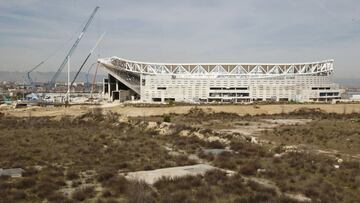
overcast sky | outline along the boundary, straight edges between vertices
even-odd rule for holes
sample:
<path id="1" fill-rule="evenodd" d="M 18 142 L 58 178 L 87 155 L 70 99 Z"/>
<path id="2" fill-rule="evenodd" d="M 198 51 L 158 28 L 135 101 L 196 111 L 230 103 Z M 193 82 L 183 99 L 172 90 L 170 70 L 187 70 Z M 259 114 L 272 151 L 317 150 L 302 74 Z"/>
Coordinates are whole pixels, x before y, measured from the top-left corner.
<path id="1" fill-rule="evenodd" d="M 360 0 L 354 0 L 166 0 L 34 0 L 0 0 L 0 70 L 22 71 L 30 68 L 46 58 L 60 47 L 59 51 L 42 66 L 38 71 L 55 71 L 58 67 L 95 7 L 99 5 L 100 9 L 72 58 L 71 63 L 74 70 L 78 67 L 103 31 L 107 33 L 97 52 L 90 62 L 95 62 L 98 55 L 102 57 L 117 56 L 134 60 L 153 62 L 279 62 L 308 62 L 326 59 L 335 59 L 335 77 L 360 79 L 360 67 L 357 61 L 360 57 Z"/>

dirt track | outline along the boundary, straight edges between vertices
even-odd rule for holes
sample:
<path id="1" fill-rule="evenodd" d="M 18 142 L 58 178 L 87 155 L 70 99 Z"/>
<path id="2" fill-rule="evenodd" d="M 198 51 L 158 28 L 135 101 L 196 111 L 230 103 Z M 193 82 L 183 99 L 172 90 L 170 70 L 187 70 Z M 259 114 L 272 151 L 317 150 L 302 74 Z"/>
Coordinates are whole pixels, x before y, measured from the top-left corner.
<path id="1" fill-rule="evenodd" d="M 250 114 L 251 115 L 264 114 L 268 114 L 287 113 L 303 107 L 310 108 L 319 108 L 326 112 L 340 113 L 344 113 L 360 112 L 360 104 L 303 104 L 281 105 L 277 104 L 275 105 L 259 105 L 255 106 L 251 105 L 227 105 L 219 106 L 221 105 L 213 106 L 198 106 L 205 110 L 211 108 L 215 112 L 225 112 L 236 113 L 240 115 Z M 109 110 L 130 116 L 141 116 L 160 115 L 168 113 L 172 113 L 183 114 L 189 112 L 187 111 L 195 106 L 176 106 L 172 107 L 115 107 L 108 108 Z"/>
<path id="2" fill-rule="evenodd" d="M 236 113 L 240 115 L 251 114 L 249 115 L 266 114 L 288 113 L 300 108 L 318 108 L 326 112 L 337 113 L 351 113 L 355 112 L 360 113 L 360 104 L 290 104 L 286 105 L 280 104 L 276 104 L 272 105 L 231 105 L 197 106 L 205 110 L 210 108 L 213 112 L 227 112 Z M 8 115 L 24 117 L 33 116 L 52 116 L 75 115 L 79 115 L 88 111 L 93 107 L 87 106 L 73 106 L 68 108 L 62 107 L 50 107 L 46 108 L 42 107 L 34 107 L 26 109 L 16 109 L 6 108 L 0 109 L 0 111 Z M 104 111 L 112 111 L 123 115 L 132 116 L 145 116 L 160 115 L 170 113 L 183 114 L 188 112 L 188 111 L 195 106 L 179 106 L 147 107 L 133 107 L 114 106 L 110 107 L 104 107 Z"/>

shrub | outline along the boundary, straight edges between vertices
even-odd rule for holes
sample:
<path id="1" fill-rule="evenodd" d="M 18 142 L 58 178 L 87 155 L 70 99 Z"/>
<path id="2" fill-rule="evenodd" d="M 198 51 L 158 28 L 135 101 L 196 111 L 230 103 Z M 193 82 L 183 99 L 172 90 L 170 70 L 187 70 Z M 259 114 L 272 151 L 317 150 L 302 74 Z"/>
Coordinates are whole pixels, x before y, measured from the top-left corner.
<path id="1" fill-rule="evenodd" d="M 186 203 L 194 202 L 193 201 L 191 197 L 193 196 L 191 192 L 192 191 L 180 190 L 179 190 L 172 193 L 166 193 L 162 198 L 162 202 Z"/>
<path id="2" fill-rule="evenodd" d="M 115 169 L 111 168 L 105 168 L 101 169 L 96 178 L 98 182 L 104 182 L 108 180 L 114 176 L 117 172 Z"/>
<path id="3" fill-rule="evenodd" d="M 101 196 L 105 198 L 108 198 L 113 196 L 112 192 L 109 190 L 105 190 L 103 191 Z"/>
<path id="4" fill-rule="evenodd" d="M 16 200 L 22 200 L 26 199 L 26 193 L 24 191 L 16 190 L 13 194 L 13 199 Z"/>
<path id="5" fill-rule="evenodd" d="M 157 196 L 155 192 L 153 191 L 152 191 L 151 187 L 144 182 L 142 181 L 131 181 L 129 187 L 127 191 L 128 202 L 131 203 L 138 203 L 143 202 L 152 203 L 156 202 L 156 198 Z"/>
<path id="6" fill-rule="evenodd" d="M 199 190 L 197 190 L 195 195 L 196 201 L 197 202 L 216 202 L 214 201 L 215 199 L 215 195 L 211 192 L 211 188 L 210 186 L 207 186 L 199 188 Z"/>
<path id="7" fill-rule="evenodd" d="M 66 179 L 69 180 L 74 180 L 79 178 L 79 176 L 77 172 L 73 171 L 68 171 L 66 175 Z"/>
<path id="8" fill-rule="evenodd" d="M 163 122 L 171 122 L 171 116 L 168 114 L 164 114 L 163 117 Z"/>
<path id="9" fill-rule="evenodd" d="M 79 190 L 75 190 L 72 195 L 72 199 L 79 201 L 83 201 L 87 198 L 87 194 L 81 189 L 77 189 Z"/>
<path id="10" fill-rule="evenodd" d="M 50 197 L 55 191 L 59 189 L 59 187 L 53 183 L 48 181 L 46 182 L 41 182 L 37 185 L 36 189 L 36 193 L 37 193 L 39 197 L 44 198 Z"/>
<path id="11" fill-rule="evenodd" d="M 217 140 L 210 142 L 207 143 L 207 145 L 209 148 L 220 149 L 224 149 L 226 147 L 225 144 L 224 144 L 221 142 Z"/>
<path id="12" fill-rule="evenodd" d="M 115 176 L 104 182 L 102 183 L 103 187 L 110 189 L 114 194 L 121 194 L 126 193 L 127 190 L 129 186 L 129 183 L 127 179 L 123 176 Z"/>
<path id="13" fill-rule="evenodd" d="M 144 166 L 144 170 L 153 170 L 155 168 L 151 165 L 148 165 L 148 164 Z"/>
<path id="14" fill-rule="evenodd" d="M 84 201 L 84 200 L 89 198 L 94 197 L 95 193 L 94 187 L 90 186 L 86 186 L 88 187 L 85 187 L 75 190 L 72 195 L 72 198 L 79 201 Z"/>
<path id="15" fill-rule="evenodd" d="M 233 157 L 232 153 L 224 151 L 224 152 L 221 153 L 216 157 L 215 162 L 216 165 L 221 168 L 232 169 L 230 170 L 236 169 L 237 165 L 234 160 Z"/>
<path id="16" fill-rule="evenodd" d="M 210 185 L 214 185 L 218 183 L 218 182 L 225 181 L 227 179 L 227 175 L 226 172 L 216 169 L 208 171 L 207 171 L 204 176 L 205 181 Z"/>
<path id="17" fill-rule="evenodd" d="M 73 202 L 61 193 L 59 192 L 57 192 L 51 195 L 47 198 L 50 202 L 61 203 L 69 203 Z"/>
<path id="18" fill-rule="evenodd" d="M 261 185 L 260 183 L 250 180 L 248 182 L 249 187 L 253 189 L 254 191 L 261 192 L 263 194 L 267 193 L 273 195 L 271 196 L 276 196 L 277 193 L 274 187 Z"/>
<path id="19" fill-rule="evenodd" d="M 31 178 L 25 178 L 21 180 L 16 184 L 16 188 L 21 189 L 31 188 L 31 187 L 35 186 L 36 182 L 35 179 Z"/>
<path id="20" fill-rule="evenodd" d="M 227 181 L 223 184 L 222 189 L 223 192 L 227 193 L 231 193 L 241 195 L 246 191 L 245 181 L 242 176 L 238 173 L 235 174 L 227 179 Z"/>
<path id="21" fill-rule="evenodd" d="M 260 164 L 256 161 L 251 161 L 249 162 L 248 162 L 244 165 L 240 167 L 240 173 L 241 173 L 245 175 L 255 175 L 257 171 L 258 168 L 260 168 Z"/>
<path id="22" fill-rule="evenodd" d="M 108 112 L 107 113 L 105 117 L 108 122 L 111 123 L 117 122 L 119 119 L 119 114 L 115 112 L 110 111 Z"/>

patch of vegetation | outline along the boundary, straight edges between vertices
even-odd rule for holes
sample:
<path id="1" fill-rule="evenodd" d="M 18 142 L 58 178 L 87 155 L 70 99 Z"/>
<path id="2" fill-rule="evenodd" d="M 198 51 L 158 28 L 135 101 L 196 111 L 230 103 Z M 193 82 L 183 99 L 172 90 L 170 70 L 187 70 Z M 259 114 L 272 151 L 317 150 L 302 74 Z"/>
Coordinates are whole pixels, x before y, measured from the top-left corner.
<path id="1" fill-rule="evenodd" d="M 160 202 L 284 202 L 284 197 L 278 196 L 274 190 L 253 182 L 244 180 L 241 175 L 237 174 L 229 177 L 225 172 L 218 170 L 213 170 L 206 172 L 206 174 L 193 177 L 194 176 L 189 176 L 174 178 L 162 178 L 153 185 L 159 192 L 159 198 Z"/>
<path id="2" fill-rule="evenodd" d="M 25 169 L 24 177 L 18 178 L 0 177 L 0 202 L 65 202 L 93 201 L 102 202 L 297 202 L 283 193 L 295 194 L 299 193 L 311 198 L 313 202 L 356 202 L 359 198 L 360 178 L 359 174 L 360 168 L 358 160 L 348 160 L 340 155 L 336 155 L 344 160 L 340 163 L 333 157 L 304 152 L 284 152 L 284 145 L 295 144 L 305 144 L 325 149 L 332 149 L 352 154 L 359 153 L 359 114 L 343 115 L 304 110 L 288 114 L 250 116 L 225 113 L 215 113 L 199 108 L 195 108 L 185 115 L 169 114 L 171 133 L 167 135 L 160 135 L 158 131 L 145 129 L 144 121 L 164 122 L 166 116 L 133 119 L 130 123 L 119 123 L 119 115 L 111 112 L 104 114 L 101 109 L 94 109 L 79 117 L 64 117 L 59 120 L 44 117 L 18 118 L 0 116 L 0 164 L 2 168 L 19 167 Z M 118 172 L 154 169 L 193 164 L 197 162 L 188 159 L 188 154 L 195 154 L 212 165 L 235 171 L 234 175 L 230 176 L 220 170 L 213 170 L 195 177 L 162 178 L 152 186 L 142 182 L 128 180 Z M 229 123 L 242 123 L 238 126 L 246 127 L 263 118 L 306 118 L 314 119 L 306 125 L 281 126 L 277 129 L 264 131 L 262 135 L 276 142 L 278 146 L 254 144 L 240 134 L 229 136 L 212 130 L 218 126 L 226 127 Z M 231 142 L 207 141 L 197 136 L 179 135 L 185 131 L 189 133 L 197 133 L 205 136 L 218 136 Z M 254 178 L 271 180 L 279 189 L 255 182 Z M 219 154 L 204 154 L 203 148 L 228 149 Z M 61 190 L 69 188 L 73 191 L 67 197 Z M 101 186 L 101 193 L 94 189 Z M 275 157 L 275 152 L 282 155 Z"/>
<path id="3" fill-rule="evenodd" d="M 259 176 L 274 180 L 283 192 L 299 192 L 309 197 L 316 202 L 352 202 L 359 198 L 358 188 L 360 187 L 359 182 L 355 180 L 359 178 L 360 162 L 348 161 L 343 162 L 338 169 L 333 166 L 340 163 L 335 160 L 325 156 L 316 155 L 308 153 L 288 153 L 280 159 L 269 164 L 265 167 L 266 171 Z"/>
<path id="4" fill-rule="evenodd" d="M 164 114 L 163 117 L 163 121 L 166 122 L 171 122 L 171 115 L 167 114 Z"/>
<path id="5" fill-rule="evenodd" d="M 94 108 L 94 112 L 80 117 L 64 117 L 59 120 L 44 117 L 18 118 L 4 116 L 0 118 L 0 167 L 5 168 L 12 168 L 19 167 L 25 169 L 25 177 L 16 179 L 9 179 L 1 183 L 0 192 L 0 202 L 12 202 L 15 198 L 33 202 L 49 199 L 57 199 L 60 189 L 67 187 L 81 188 L 85 180 L 79 173 L 89 170 L 95 170 L 97 175 L 94 179 L 88 178 L 86 183 L 94 183 L 98 182 L 106 184 L 108 189 L 121 192 L 120 188 L 115 189 L 105 183 L 111 180 L 117 182 L 113 179 L 118 170 L 127 171 L 144 170 L 144 166 L 151 168 L 160 168 L 191 164 L 195 163 L 184 156 L 171 156 L 162 145 L 163 140 L 155 140 L 152 132 L 145 131 L 130 124 L 119 123 L 113 118 L 109 118 Z M 83 191 L 79 190 L 74 200 L 82 199 Z M 15 194 L 9 191 L 24 191 L 25 196 L 19 192 Z M 33 166 L 40 166 L 36 171 Z M 70 181 L 69 186 L 65 181 Z"/>
<path id="6" fill-rule="evenodd" d="M 345 117 L 341 119 L 335 118 L 316 119 L 305 125 L 293 125 L 289 126 L 285 125 L 270 131 L 264 131 L 262 136 L 266 139 L 285 144 L 290 145 L 297 144 L 295 145 L 304 144 L 325 150 L 336 150 L 340 152 L 351 154 L 360 154 L 360 117 L 355 115 L 352 117 L 351 115 Z"/>

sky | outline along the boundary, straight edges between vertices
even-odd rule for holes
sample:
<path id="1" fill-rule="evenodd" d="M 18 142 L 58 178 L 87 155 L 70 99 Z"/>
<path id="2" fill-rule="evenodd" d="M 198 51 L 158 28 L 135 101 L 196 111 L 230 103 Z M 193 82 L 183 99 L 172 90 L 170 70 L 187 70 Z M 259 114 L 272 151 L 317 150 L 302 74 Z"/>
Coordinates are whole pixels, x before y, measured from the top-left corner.
<path id="1" fill-rule="evenodd" d="M 328 59 L 335 59 L 335 78 L 360 79 L 360 67 L 357 61 L 360 57 L 360 0 L 354 0 L 180 0 L 32 0 L 0 0 L 0 71 L 25 71 L 51 56 L 37 71 L 56 71 L 95 7 L 99 5 L 100 9 L 71 59 L 72 71 L 79 67 L 101 34 L 106 31 L 105 37 L 90 60 L 88 66 L 98 58 L 116 56 L 133 60 L 152 62 L 202 62 L 277 63 L 310 62 Z"/>

